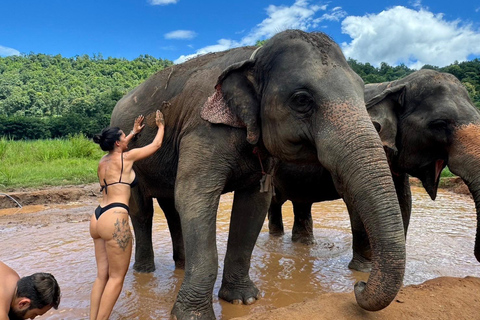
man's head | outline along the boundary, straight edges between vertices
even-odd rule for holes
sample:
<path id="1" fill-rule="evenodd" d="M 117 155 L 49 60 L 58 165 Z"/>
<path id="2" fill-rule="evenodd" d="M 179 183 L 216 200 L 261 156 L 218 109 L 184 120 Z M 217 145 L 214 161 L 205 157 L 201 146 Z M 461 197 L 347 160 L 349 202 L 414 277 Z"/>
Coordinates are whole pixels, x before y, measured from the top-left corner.
<path id="1" fill-rule="evenodd" d="M 39 315 L 42 315 L 52 308 L 57 309 L 60 302 L 61 295 L 59 286 L 55 278 L 50 273 L 35 273 L 30 276 L 24 277 L 18 281 L 15 295 L 13 299 L 9 313 L 9 320 L 26 319 L 32 319 Z"/>

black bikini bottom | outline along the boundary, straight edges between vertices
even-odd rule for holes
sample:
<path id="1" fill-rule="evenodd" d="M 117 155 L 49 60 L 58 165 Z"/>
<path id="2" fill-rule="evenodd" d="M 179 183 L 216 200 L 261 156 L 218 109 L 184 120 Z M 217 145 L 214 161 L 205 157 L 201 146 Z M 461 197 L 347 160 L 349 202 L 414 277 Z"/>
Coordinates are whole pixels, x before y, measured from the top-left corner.
<path id="1" fill-rule="evenodd" d="M 95 210 L 95 214 L 97 221 L 101 215 L 106 211 L 110 209 L 115 207 L 119 207 L 123 208 L 127 210 L 127 213 L 129 213 L 129 208 L 126 204 L 122 203 L 114 202 L 116 203 L 112 203 L 104 207 L 98 206 Z"/>

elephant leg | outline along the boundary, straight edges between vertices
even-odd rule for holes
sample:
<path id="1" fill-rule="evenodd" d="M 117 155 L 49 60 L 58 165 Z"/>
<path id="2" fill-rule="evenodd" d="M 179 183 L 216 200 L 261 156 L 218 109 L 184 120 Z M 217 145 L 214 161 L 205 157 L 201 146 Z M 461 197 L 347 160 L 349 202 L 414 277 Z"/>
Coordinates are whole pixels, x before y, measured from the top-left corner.
<path id="1" fill-rule="evenodd" d="M 252 304 L 258 299 L 259 291 L 249 277 L 250 262 L 253 249 L 264 222 L 266 213 L 271 201 L 272 192 L 260 193 L 257 185 L 252 187 L 235 191 L 228 242 L 224 266 L 224 270 L 221 288 L 219 292 L 219 297 L 234 304 Z"/>
<path id="2" fill-rule="evenodd" d="M 354 212 L 350 212 L 350 216 L 353 242 L 352 246 L 353 250 L 353 256 L 348 268 L 364 272 L 369 272 L 371 268 L 371 250 L 368 235 L 365 230 L 364 226 L 359 217 L 360 216 Z M 401 174 L 399 175 L 393 175 L 393 180 L 395 185 L 397 196 L 400 206 L 403 221 L 405 236 L 406 236 L 410 219 L 412 206 L 412 198 L 408 174 Z"/>
<path id="3" fill-rule="evenodd" d="M 311 215 L 311 211 L 312 203 L 308 203 L 292 202 L 294 211 L 294 225 L 292 231 L 292 242 L 300 242 L 304 244 L 310 245 L 315 243 L 313 232 L 313 220 Z"/>
<path id="4" fill-rule="evenodd" d="M 141 272 L 147 273 L 155 271 L 154 254 L 152 243 L 152 231 L 153 215 L 154 211 L 152 198 L 143 196 L 140 186 L 132 189 L 129 206 L 130 210 L 129 214 L 132 222 L 135 236 L 135 256 L 134 271 Z"/>
<path id="5" fill-rule="evenodd" d="M 276 190 L 277 196 L 273 197 L 270 206 L 268 210 L 268 222 L 269 234 L 276 236 L 280 236 L 284 235 L 284 229 L 282 213 L 282 207 L 285 201 L 279 197 L 279 191 Z"/>
<path id="6" fill-rule="evenodd" d="M 221 192 L 219 191 L 215 194 L 202 195 L 193 193 L 189 191 L 183 186 L 179 186 L 179 192 L 176 192 L 175 200 L 176 206 L 180 214 L 181 220 L 182 231 L 184 235 L 185 261 L 185 275 L 175 303 L 172 310 L 172 316 L 176 319 L 215 319 L 212 304 L 212 297 L 214 285 L 218 272 L 218 256 L 216 242 L 216 212 Z M 179 196 L 183 193 L 186 196 Z M 178 183 L 180 185 L 184 183 Z"/>
<path id="7" fill-rule="evenodd" d="M 173 198 L 164 198 L 160 199 L 157 199 L 158 203 L 165 215 L 168 225 L 172 241 L 173 253 L 173 259 L 175 263 L 176 268 L 184 269 L 185 265 L 185 252 L 184 248 L 183 237 L 180 220 L 180 216 L 175 208 L 175 203 Z"/>
<path id="8" fill-rule="evenodd" d="M 229 160 L 224 156 L 220 164 L 219 155 L 214 153 L 215 149 L 208 145 L 202 145 L 202 139 L 192 137 L 192 141 L 188 141 L 190 137 L 184 137 L 185 148 L 181 146 L 174 195 L 176 209 L 180 216 L 181 226 L 183 235 L 185 252 L 185 275 L 171 313 L 172 319 L 215 319 L 212 303 L 213 288 L 218 274 L 218 257 L 216 239 L 216 218 L 220 197 L 231 168 L 223 162 Z"/>
<path id="9" fill-rule="evenodd" d="M 353 210 L 349 210 L 350 219 L 351 223 L 353 256 L 348 266 L 351 269 L 363 272 L 370 272 L 371 266 L 372 252 L 370 246 L 369 238 L 359 214 Z"/>
<path id="10" fill-rule="evenodd" d="M 412 198 L 411 191 L 408 174 L 404 173 L 399 175 L 394 175 L 393 178 L 401 210 L 404 228 L 405 233 L 405 237 L 406 237 L 408 229 L 411 214 L 412 206 Z"/>

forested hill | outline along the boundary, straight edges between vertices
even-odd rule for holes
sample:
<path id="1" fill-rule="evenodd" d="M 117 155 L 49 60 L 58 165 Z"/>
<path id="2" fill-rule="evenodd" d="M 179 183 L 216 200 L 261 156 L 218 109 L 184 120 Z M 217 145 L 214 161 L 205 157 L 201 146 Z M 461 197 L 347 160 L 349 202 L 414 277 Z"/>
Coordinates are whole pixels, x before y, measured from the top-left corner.
<path id="1" fill-rule="evenodd" d="M 105 59 L 100 55 L 89 56 L 85 55 L 68 58 L 59 55 L 30 54 L 21 56 L 0 57 L 0 137 L 5 136 L 15 139 L 26 138 L 30 139 L 51 138 L 65 136 L 82 132 L 90 137 L 109 124 L 111 112 L 117 101 L 125 94 L 156 72 L 174 64 L 170 61 L 158 59 L 148 55 L 138 57 L 132 61 L 110 57 Z"/>
<path id="2" fill-rule="evenodd" d="M 156 72 L 171 65 L 171 61 L 159 59 L 146 55 L 131 61 L 125 59 L 109 58 L 105 59 L 100 55 L 91 56 L 86 55 L 67 58 L 60 55 L 29 54 L 21 56 L 0 57 L 0 135 L 16 139 L 34 139 L 53 138 L 71 135 L 81 132 L 90 137 L 109 124 L 111 112 L 116 102 L 125 94 Z M 480 60 L 476 59 L 468 62 L 457 63 L 441 68 L 430 66 L 423 67 L 454 74 L 466 87 L 476 106 L 480 108 Z M 403 65 L 393 67 L 384 63 L 378 68 L 349 59 L 349 65 L 368 83 L 390 81 L 400 78 L 414 71 Z"/>

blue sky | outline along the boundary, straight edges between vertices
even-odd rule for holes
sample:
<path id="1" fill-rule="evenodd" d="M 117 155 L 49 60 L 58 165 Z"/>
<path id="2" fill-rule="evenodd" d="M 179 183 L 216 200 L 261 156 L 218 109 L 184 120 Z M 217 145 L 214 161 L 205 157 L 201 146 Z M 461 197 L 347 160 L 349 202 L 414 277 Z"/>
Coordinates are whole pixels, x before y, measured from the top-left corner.
<path id="1" fill-rule="evenodd" d="M 480 56 L 480 2 L 471 0 L 456 1 L 446 0 L 370 0 L 366 1 L 348 0 L 315 1 L 305 0 L 253 0 L 231 1 L 194 0 L 1 0 L 0 5 L 0 57 L 31 52 L 67 56 L 102 54 L 104 58 L 111 57 L 132 59 L 145 54 L 179 63 L 197 54 L 253 44 L 258 40 L 266 39 L 283 30 L 293 28 L 309 31 L 322 31 L 329 35 L 340 45 L 346 56 L 364 63 L 368 62 L 376 66 L 383 62 L 393 65 L 404 63 L 411 68 L 420 68 L 424 63 L 442 67 L 456 61 L 464 61 Z"/>

